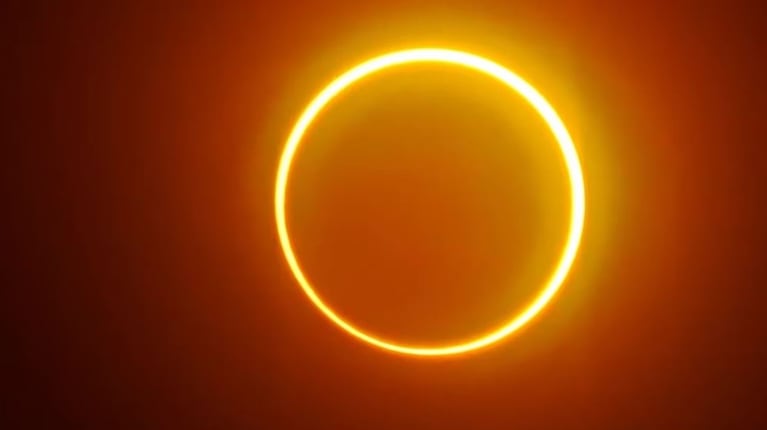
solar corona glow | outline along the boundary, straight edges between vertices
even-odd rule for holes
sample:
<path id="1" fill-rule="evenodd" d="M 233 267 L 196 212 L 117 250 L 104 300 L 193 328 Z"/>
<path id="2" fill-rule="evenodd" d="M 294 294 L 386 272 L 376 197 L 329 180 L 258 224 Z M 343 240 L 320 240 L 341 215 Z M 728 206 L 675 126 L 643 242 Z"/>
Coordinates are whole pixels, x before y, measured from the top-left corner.
<path id="1" fill-rule="evenodd" d="M 301 288 L 316 307 L 335 324 L 350 335 L 369 344 L 388 351 L 417 356 L 439 356 L 459 354 L 483 348 L 493 344 L 516 332 L 538 314 L 555 295 L 565 280 L 577 253 L 582 235 L 585 213 L 585 193 L 583 176 L 577 152 L 567 129 L 553 108 L 536 89 L 514 73 L 491 60 L 469 53 L 447 49 L 425 48 L 399 51 L 382 55 L 361 63 L 336 78 L 314 97 L 294 125 L 285 145 L 279 162 L 275 190 L 275 210 L 277 230 L 281 247 L 290 269 Z M 467 68 L 493 78 L 525 99 L 543 119 L 554 136 L 564 159 L 569 183 L 570 211 L 568 232 L 557 263 L 540 290 L 521 312 L 512 316 L 504 323 L 472 338 L 457 343 L 425 346 L 399 343 L 394 340 L 381 338 L 366 332 L 345 320 L 323 301 L 302 271 L 292 247 L 287 227 L 285 210 L 286 194 L 291 163 L 305 133 L 315 119 L 334 98 L 347 88 L 368 76 L 385 69 L 416 63 L 438 63 Z"/>

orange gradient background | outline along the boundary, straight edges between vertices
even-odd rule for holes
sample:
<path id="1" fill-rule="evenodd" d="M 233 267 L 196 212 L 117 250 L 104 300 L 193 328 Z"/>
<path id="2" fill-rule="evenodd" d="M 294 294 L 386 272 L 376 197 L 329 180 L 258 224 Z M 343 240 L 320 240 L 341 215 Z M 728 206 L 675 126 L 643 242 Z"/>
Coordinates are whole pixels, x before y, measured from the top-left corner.
<path id="1" fill-rule="evenodd" d="M 579 1 L 334 1 L 232 2 L 223 5 L 79 2 L 5 5 L 10 114 L 4 172 L 7 263 L 1 298 L 13 397 L 6 405 L 7 428 L 105 428 L 348 429 L 767 428 L 765 361 L 764 174 L 765 170 L 764 12 L 755 2 Z M 481 352 L 427 360 L 386 353 L 350 338 L 321 315 L 302 293 L 285 264 L 276 235 L 273 208 L 274 179 L 282 146 L 297 116 L 314 94 L 342 71 L 377 54 L 418 46 L 442 46 L 483 55 L 518 73 L 544 95 L 565 122 L 579 151 L 586 183 L 587 213 L 582 245 L 569 277 L 550 305 L 517 335 Z M 301 263 L 323 297 L 361 327 L 407 342 L 444 342 L 468 337 L 512 315 L 542 283 L 566 234 L 567 193 L 561 156 L 542 122 L 518 97 L 480 75 L 444 66 L 407 66 L 366 80 L 331 104 L 307 136 L 290 175 L 288 222 Z"/>

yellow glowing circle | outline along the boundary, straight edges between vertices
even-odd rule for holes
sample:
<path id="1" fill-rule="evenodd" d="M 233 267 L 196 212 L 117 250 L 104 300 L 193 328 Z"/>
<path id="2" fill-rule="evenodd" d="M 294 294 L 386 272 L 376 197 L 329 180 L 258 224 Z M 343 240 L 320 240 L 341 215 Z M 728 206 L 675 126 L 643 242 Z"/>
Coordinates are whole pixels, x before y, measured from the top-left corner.
<path id="1" fill-rule="evenodd" d="M 317 95 L 305 109 L 291 131 L 281 156 L 276 179 L 275 196 L 275 211 L 277 228 L 280 244 L 291 271 L 306 295 L 323 314 L 349 334 L 363 341 L 388 351 L 419 356 L 434 356 L 459 354 L 488 346 L 517 331 L 542 310 L 560 288 L 570 269 L 580 244 L 585 214 L 585 193 L 583 176 L 577 152 L 567 129 L 555 111 L 539 92 L 517 75 L 504 67 L 490 60 L 469 53 L 445 49 L 426 48 L 399 51 L 379 56 L 359 64 L 336 78 Z M 556 139 L 565 161 L 570 187 L 571 210 L 567 237 L 556 267 L 549 276 L 541 291 L 522 311 L 500 326 L 471 339 L 458 343 L 435 346 L 423 346 L 403 344 L 371 335 L 344 320 L 321 299 L 303 273 L 297 260 L 289 238 L 285 213 L 286 191 L 291 163 L 302 138 L 312 122 L 329 102 L 346 88 L 367 76 L 387 68 L 408 64 L 429 62 L 462 66 L 493 77 L 523 97 L 545 121 Z"/>

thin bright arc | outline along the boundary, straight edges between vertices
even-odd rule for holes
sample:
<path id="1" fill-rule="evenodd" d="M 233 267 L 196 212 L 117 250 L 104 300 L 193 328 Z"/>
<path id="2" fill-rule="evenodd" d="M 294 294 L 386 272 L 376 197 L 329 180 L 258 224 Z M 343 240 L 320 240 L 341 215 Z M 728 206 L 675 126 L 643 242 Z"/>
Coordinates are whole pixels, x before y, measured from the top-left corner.
<path id="1" fill-rule="evenodd" d="M 278 235 L 282 249 L 291 271 L 304 292 L 324 315 L 352 336 L 383 349 L 404 354 L 423 356 L 434 356 L 458 354 L 486 347 L 514 333 L 539 313 L 560 289 L 574 261 L 580 244 L 585 216 L 585 189 L 581 166 L 575 146 L 564 124 L 555 111 L 542 95 L 519 76 L 493 61 L 466 52 L 437 48 L 422 48 L 395 52 L 376 57 L 357 66 L 339 76 L 321 91 L 305 109 L 294 126 L 289 136 L 279 162 L 275 191 L 275 212 Z M 570 186 L 571 210 L 568 235 L 557 265 L 540 292 L 525 309 L 500 326 L 468 341 L 443 346 L 429 347 L 402 344 L 370 335 L 347 322 L 326 305 L 313 288 L 301 269 L 296 257 L 289 238 L 285 213 L 285 202 L 290 166 L 300 142 L 311 123 L 328 103 L 342 91 L 359 80 L 377 71 L 401 64 L 435 62 L 463 66 L 493 77 L 525 98 L 543 118 L 556 139 L 564 158 Z"/>

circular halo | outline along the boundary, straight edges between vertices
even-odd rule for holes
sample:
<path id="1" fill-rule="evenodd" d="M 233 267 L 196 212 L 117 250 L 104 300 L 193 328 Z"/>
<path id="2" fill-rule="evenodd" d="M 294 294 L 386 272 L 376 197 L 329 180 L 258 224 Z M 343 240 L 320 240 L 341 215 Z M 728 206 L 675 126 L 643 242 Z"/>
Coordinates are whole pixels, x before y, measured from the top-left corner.
<path id="1" fill-rule="evenodd" d="M 572 140 L 564 124 L 552 107 L 539 92 L 519 76 L 495 62 L 473 54 L 454 50 L 435 48 L 423 48 L 398 51 L 375 57 L 356 66 L 336 78 L 314 97 L 296 122 L 286 142 L 278 166 L 275 189 L 275 216 L 280 245 L 292 273 L 304 292 L 316 307 L 330 320 L 350 335 L 367 343 L 388 351 L 417 356 L 438 356 L 460 354 L 492 345 L 520 329 L 541 311 L 557 292 L 566 278 L 576 256 L 582 235 L 585 213 L 585 193 L 583 175 L 578 155 Z M 567 237 L 556 267 L 550 274 L 541 290 L 522 311 L 499 326 L 466 341 L 435 346 L 424 346 L 404 344 L 372 335 L 346 321 L 325 303 L 316 292 L 302 271 L 291 244 L 287 227 L 285 211 L 286 192 L 290 168 L 297 149 L 305 133 L 313 121 L 334 97 L 353 84 L 369 75 L 388 68 L 413 63 L 441 63 L 465 67 L 494 78 L 523 97 L 545 121 L 556 139 L 564 159 L 569 180 L 571 208 Z"/>

